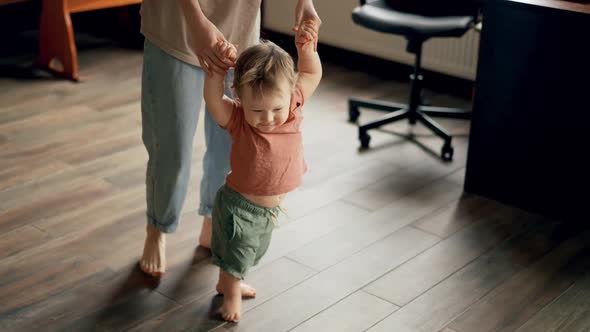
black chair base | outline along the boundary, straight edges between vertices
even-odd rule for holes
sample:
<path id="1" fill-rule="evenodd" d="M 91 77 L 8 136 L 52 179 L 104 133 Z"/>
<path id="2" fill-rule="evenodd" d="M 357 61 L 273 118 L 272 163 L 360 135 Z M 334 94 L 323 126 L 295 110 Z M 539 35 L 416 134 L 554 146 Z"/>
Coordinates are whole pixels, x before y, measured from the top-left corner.
<path id="1" fill-rule="evenodd" d="M 464 119 L 469 120 L 471 117 L 471 111 L 453 108 L 429 106 L 423 105 L 421 96 L 422 92 L 423 78 L 421 74 L 421 57 L 423 40 L 417 40 L 409 39 L 407 50 L 415 55 L 414 73 L 410 75 L 411 89 L 410 87 L 409 105 L 390 102 L 374 100 L 354 98 L 349 98 L 349 122 L 356 122 L 360 113 L 358 108 L 366 108 L 388 112 L 388 114 L 378 120 L 359 126 L 359 139 L 361 143 L 361 147 L 365 149 L 369 147 L 370 137 L 366 131 L 377 128 L 396 121 L 407 118 L 412 126 L 419 121 L 444 140 L 443 146 L 441 150 L 441 158 L 446 161 L 452 160 L 454 150 L 451 143 L 452 137 L 447 131 L 434 121 L 431 117 L 443 117 L 457 119 Z"/>
<path id="2" fill-rule="evenodd" d="M 471 119 L 471 112 L 459 109 L 429 106 L 424 105 L 421 96 L 422 91 L 421 58 L 423 43 L 431 37 L 459 37 L 465 34 L 471 27 L 477 14 L 478 0 L 461 0 L 460 10 L 456 11 L 453 6 L 441 5 L 434 1 L 417 1 L 413 2 L 392 0 L 377 0 L 369 2 L 361 0 L 360 5 L 353 10 L 352 18 L 355 23 L 372 30 L 405 36 L 407 42 L 406 51 L 415 54 L 414 74 L 410 75 L 411 87 L 408 105 L 388 102 L 354 98 L 349 98 L 349 122 L 356 122 L 359 115 L 359 108 L 367 108 L 389 112 L 390 113 L 375 121 L 359 126 L 359 138 L 362 148 L 368 148 L 370 139 L 367 131 L 403 119 L 408 119 L 412 125 L 419 121 L 445 141 L 440 154 L 443 160 L 449 161 L 453 158 L 452 136 L 430 117 L 444 117 L 458 119 Z M 452 8 L 452 12 L 447 11 Z"/>
<path id="3" fill-rule="evenodd" d="M 357 98 L 349 98 L 349 122 L 356 123 L 360 113 L 358 108 L 367 108 L 381 111 L 390 112 L 377 120 L 359 126 L 358 137 L 361 144 L 361 148 L 368 149 L 371 137 L 366 131 L 403 119 L 408 119 L 409 123 L 413 125 L 418 121 L 434 132 L 438 136 L 444 140 L 444 143 L 441 150 L 441 158 L 446 161 L 452 161 L 454 150 L 451 143 L 452 137 L 447 131 L 434 121 L 431 117 L 441 117 L 459 119 L 471 119 L 471 111 L 455 108 L 439 107 L 418 105 L 414 111 L 409 105 L 397 103 Z"/>

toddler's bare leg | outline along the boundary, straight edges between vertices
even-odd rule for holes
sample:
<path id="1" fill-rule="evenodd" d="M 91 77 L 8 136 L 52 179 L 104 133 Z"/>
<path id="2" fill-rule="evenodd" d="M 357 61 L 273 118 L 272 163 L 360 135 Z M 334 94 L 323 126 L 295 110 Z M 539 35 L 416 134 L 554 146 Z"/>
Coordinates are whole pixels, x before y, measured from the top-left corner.
<path id="1" fill-rule="evenodd" d="M 222 270 L 221 269 L 219 281 L 217 287 L 218 292 L 224 295 L 222 307 L 222 318 L 227 321 L 238 322 L 240 318 L 242 297 L 241 290 L 241 284 L 240 280 Z"/>
<path id="2" fill-rule="evenodd" d="M 241 294 L 243 298 L 251 298 L 256 297 L 256 291 L 254 288 L 247 284 L 240 282 L 240 288 Z M 220 274 L 219 281 L 216 287 L 217 292 L 220 294 L 224 295 L 226 291 L 224 287 L 225 287 L 225 285 L 221 283 L 222 278 L 222 274 L 225 273 L 221 268 L 220 270 Z"/>
<path id="3" fill-rule="evenodd" d="M 199 238 L 199 245 L 206 248 L 210 249 L 211 247 L 212 225 L 212 218 L 210 217 L 205 217 L 207 216 L 203 217 L 203 223 L 201 228 L 201 232 Z"/>
<path id="4" fill-rule="evenodd" d="M 166 241 L 165 240 L 165 234 L 157 229 L 155 227 L 148 223 L 147 228 L 147 234 L 144 246 L 143 254 L 140 262 L 140 266 L 143 272 L 155 277 L 159 277 L 163 275 L 166 269 L 165 250 Z"/>

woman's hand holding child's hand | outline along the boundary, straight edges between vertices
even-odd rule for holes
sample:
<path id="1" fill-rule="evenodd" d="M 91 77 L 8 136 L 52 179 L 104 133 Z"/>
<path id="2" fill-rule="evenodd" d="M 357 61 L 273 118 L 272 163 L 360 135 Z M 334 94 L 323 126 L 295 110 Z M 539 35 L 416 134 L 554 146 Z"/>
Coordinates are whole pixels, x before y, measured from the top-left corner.
<path id="1" fill-rule="evenodd" d="M 302 27 L 306 21 L 312 21 L 315 27 L 316 35 L 322 22 L 317 13 L 313 4 L 313 0 L 298 0 L 295 10 L 295 23 L 292 29 L 295 33 L 299 32 L 300 27 Z M 317 51 L 317 38 L 313 48 L 313 52 Z"/>
<path id="2" fill-rule="evenodd" d="M 221 59 L 226 63 L 231 63 L 230 68 L 235 66 L 235 62 L 237 58 L 237 48 L 231 43 L 224 40 L 219 40 L 215 46 L 214 51 L 216 56 Z M 222 76 L 220 73 L 214 72 L 213 71 L 212 76 L 217 76 L 217 74 L 222 77 L 226 75 L 228 70 L 225 70 Z"/>
<path id="3" fill-rule="evenodd" d="M 299 26 L 296 30 L 295 42 L 297 47 L 303 50 L 308 51 L 311 46 L 311 51 L 315 51 L 315 45 L 317 45 L 319 24 L 312 20 L 306 20 L 301 22 Z"/>
<path id="4" fill-rule="evenodd" d="M 231 62 L 234 66 L 237 56 L 237 48 L 231 43 L 224 40 L 223 41 L 219 41 L 217 44 L 216 51 L 220 57 Z"/>

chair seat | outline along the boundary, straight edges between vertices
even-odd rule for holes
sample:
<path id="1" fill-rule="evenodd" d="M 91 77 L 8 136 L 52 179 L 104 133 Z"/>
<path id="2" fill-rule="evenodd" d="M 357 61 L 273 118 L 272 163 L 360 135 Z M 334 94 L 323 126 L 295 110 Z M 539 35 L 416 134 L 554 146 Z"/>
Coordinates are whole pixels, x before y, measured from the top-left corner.
<path id="1" fill-rule="evenodd" d="M 474 16 L 426 16 L 398 11 L 386 4 L 384 0 L 377 0 L 358 7 L 353 10 L 352 17 L 355 23 L 370 29 L 386 33 L 396 34 L 405 36 L 409 39 L 418 39 L 425 40 L 431 37 L 460 37 L 469 29 L 474 19 Z"/>

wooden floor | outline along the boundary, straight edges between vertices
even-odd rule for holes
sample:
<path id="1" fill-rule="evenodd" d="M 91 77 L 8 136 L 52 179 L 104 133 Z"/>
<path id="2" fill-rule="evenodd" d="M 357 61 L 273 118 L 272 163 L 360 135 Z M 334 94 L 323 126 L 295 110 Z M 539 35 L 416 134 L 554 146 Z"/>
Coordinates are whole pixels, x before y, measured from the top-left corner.
<path id="1" fill-rule="evenodd" d="M 269 252 L 246 280 L 258 289 L 258 298 L 244 302 L 242 320 L 238 325 L 221 322 L 219 312 L 222 299 L 213 291 L 218 271 L 209 261 L 209 251 L 195 247 L 201 221 L 197 214 L 203 145 L 202 121 L 195 138 L 191 184 L 178 231 L 168 238 L 169 272 L 159 283 L 142 275 L 137 266 L 145 233 L 144 175 L 147 156 L 141 141 L 140 96 L 141 52 L 105 47 L 80 51 L 81 82 L 77 84 L 61 80 L 0 78 L 0 331 L 340 331 L 442 331 L 447 332 L 524 331 L 590 331 L 590 234 L 587 230 L 540 217 L 462 192 L 469 124 L 461 121 L 441 121 L 455 136 L 455 161 L 445 164 L 436 159 L 442 142 L 418 126 L 414 136 L 424 144 L 420 147 L 400 137 L 409 127 L 404 123 L 388 128 L 394 133 L 374 132 L 370 151 L 358 152 L 355 126 L 346 122 L 347 95 L 404 100 L 408 89 L 406 82 L 383 81 L 366 74 L 327 64 L 319 91 L 305 106 L 305 148 L 309 170 L 303 186 L 287 198 L 289 216 L 276 231 Z M 430 92 L 432 104 L 469 106 L 469 102 Z M 361 115 L 361 121 L 380 115 L 367 112 Z"/>

